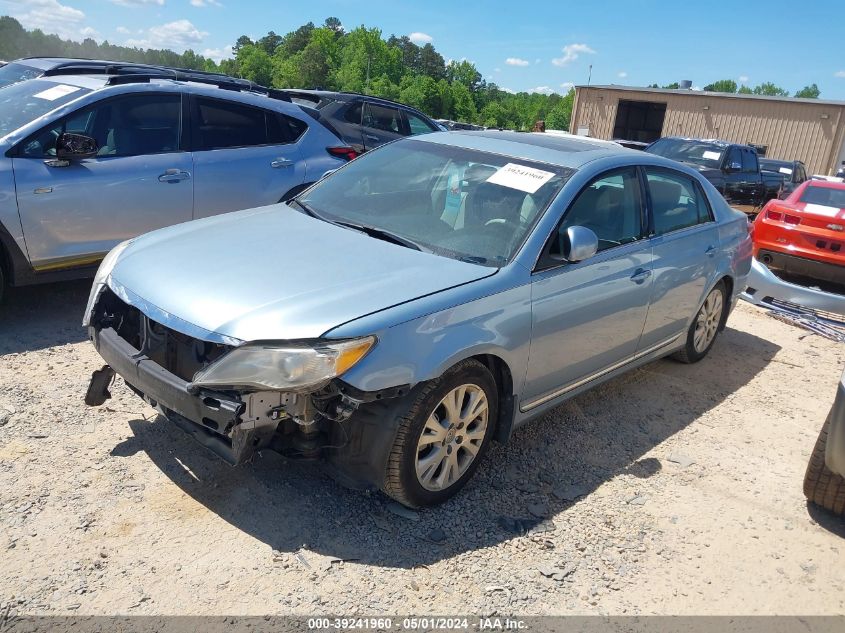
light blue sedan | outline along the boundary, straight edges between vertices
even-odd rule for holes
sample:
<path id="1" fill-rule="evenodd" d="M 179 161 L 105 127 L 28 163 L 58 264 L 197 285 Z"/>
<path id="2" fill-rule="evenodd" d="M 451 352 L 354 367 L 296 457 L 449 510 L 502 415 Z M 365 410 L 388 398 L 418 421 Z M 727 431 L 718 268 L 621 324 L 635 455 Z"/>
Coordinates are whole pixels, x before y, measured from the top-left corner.
<path id="1" fill-rule="evenodd" d="M 471 477 L 492 440 L 508 441 L 514 429 L 583 391 L 635 367 L 670 354 L 687 363 L 706 357 L 744 286 L 751 263 L 751 243 L 746 215 L 730 209 L 712 185 L 684 166 L 654 155 L 597 145 L 585 139 L 488 131 L 434 134 L 397 141 L 357 159 L 328 176 L 290 202 L 186 223 L 122 243 L 105 258 L 95 279 L 83 322 L 107 365 L 93 375 L 86 401 L 101 405 L 114 372 L 162 414 L 232 463 L 239 463 L 265 448 L 293 457 L 326 460 L 347 483 L 377 487 L 407 506 L 432 506 L 454 495 Z"/>

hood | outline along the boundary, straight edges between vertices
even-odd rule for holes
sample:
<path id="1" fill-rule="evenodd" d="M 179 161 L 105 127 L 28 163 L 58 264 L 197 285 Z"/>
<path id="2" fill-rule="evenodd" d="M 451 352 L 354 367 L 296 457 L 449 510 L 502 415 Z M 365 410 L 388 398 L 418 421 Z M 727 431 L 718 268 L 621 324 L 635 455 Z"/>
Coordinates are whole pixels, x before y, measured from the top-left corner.
<path id="1" fill-rule="evenodd" d="M 109 286 L 153 318 L 179 331 L 188 324 L 227 339 L 250 340 L 287 340 L 315 338 L 343 323 L 417 298 L 495 274 L 496 269 L 420 252 L 310 217 L 283 205 L 275 205 L 190 222 L 150 233 L 137 239 L 121 254 L 110 275 Z"/>

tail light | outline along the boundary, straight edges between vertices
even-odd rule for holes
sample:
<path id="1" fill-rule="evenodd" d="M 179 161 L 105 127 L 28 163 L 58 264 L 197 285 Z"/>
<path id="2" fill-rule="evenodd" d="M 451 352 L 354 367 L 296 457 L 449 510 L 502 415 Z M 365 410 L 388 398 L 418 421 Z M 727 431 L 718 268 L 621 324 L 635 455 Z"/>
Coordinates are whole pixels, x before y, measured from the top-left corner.
<path id="1" fill-rule="evenodd" d="M 768 210 L 766 214 L 767 219 L 778 221 L 781 221 L 783 218 L 783 213 L 779 211 L 772 210 Z"/>
<path id="2" fill-rule="evenodd" d="M 326 149 L 329 154 L 337 158 L 341 158 L 350 161 L 357 157 L 358 153 L 352 147 L 344 146 L 337 146 L 335 147 L 327 147 Z"/>
<path id="3" fill-rule="evenodd" d="M 792 215 L 786 214 L 784 216 L 784 222 L 787 224 L 798 225 L 801 221 L 800 217 Z"/>

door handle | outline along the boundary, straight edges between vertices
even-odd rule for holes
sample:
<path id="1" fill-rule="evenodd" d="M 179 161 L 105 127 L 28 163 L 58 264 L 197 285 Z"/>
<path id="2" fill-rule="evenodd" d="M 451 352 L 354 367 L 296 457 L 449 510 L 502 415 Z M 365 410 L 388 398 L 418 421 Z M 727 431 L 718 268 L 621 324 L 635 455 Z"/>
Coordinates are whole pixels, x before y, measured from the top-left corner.
<path id="1" fill-rule="evenodd" d="M 705 254 L 709 257 L 714 257 L 716 252 L 716 248 L 711 245 L 706 249 Z"/>
<path id="2" fill-rule="evenodd" d="M 652 274 L 651 270 L 644 269 L 640 268 L 635 271 L 631 278 L 632 281 L 638 284 L 641 284 L 647 280 Z"/>
<path id="3" fill-rule="evenodd" d="M 34 194 L 43 194 L 50 193 L 54 190 L 53 189 L 52 187 L 39 187 L 35 189 L 34 190 Z"/>
<path id="4" fill-rule="evenodd" d="M 365 133 L 364 136 L 367 140 L 375 141 L 379 141 L 380 139 L 379 137 L 374 135 Z"/>
<path id="5" fill-rule="evenodd" d="M 163 174 L 159 175 L 158 180 L 161 182 L 176 182 L 184 180 L 190 178 L 190 174 L 188 172 L 173 168 L 175 169 L 167 169 Z"/>
<path id="6" fill-rule="evenodd" d="M 284 168 L 289 167 L 293 165 L 293 161 L 285 158 L 277 158 L 270 163 L 271 168 Z"/>

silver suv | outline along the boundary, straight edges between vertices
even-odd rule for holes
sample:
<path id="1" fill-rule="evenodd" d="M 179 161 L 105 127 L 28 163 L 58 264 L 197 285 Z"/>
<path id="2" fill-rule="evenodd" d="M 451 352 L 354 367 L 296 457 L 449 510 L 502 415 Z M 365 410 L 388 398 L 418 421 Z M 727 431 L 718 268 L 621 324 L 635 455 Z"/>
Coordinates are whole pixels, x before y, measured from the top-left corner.
<path id="1" fill-rule="evenodd" d="M 0 297 L 5 280 L 18 285 L 93 275 L 95 265 L 116 243 L 154 229 L 212 215 L 276 203 L 292 196 L 356 155 L 311 109 L 294 104 L 282 93 L 234 79 L 128 67 L 112 74 L 43 76 L 0 88 Z"/>

